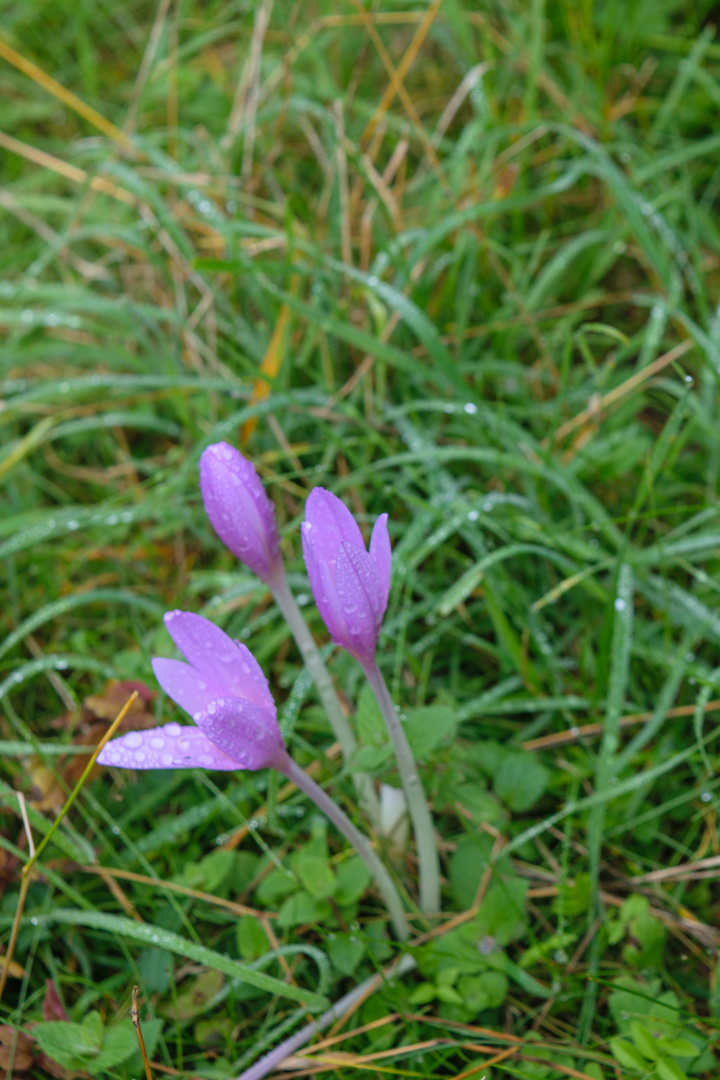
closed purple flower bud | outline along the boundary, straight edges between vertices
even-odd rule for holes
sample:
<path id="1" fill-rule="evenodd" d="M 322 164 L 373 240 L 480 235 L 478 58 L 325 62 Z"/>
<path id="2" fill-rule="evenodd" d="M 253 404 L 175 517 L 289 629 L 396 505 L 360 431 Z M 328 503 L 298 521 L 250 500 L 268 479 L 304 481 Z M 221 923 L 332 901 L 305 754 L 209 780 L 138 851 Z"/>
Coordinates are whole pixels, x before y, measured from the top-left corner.
<path id="1" fill-rule="evenodd" d="M 148 731 L 129 733 L 107 744 L 97 759 L 100 764 L 139 769 L 198 767 L 223 770 L 245 769 L 254 770 L 282 766 L 288 757 L 277 720 L 275 704 L 261 668 L 246 646 L 232 639 L 212 623 L 195 614 L 175 610 L 164 615 L 165 624 L 176 645 L 188 662 L 159 658 L 153 659 L 153 670 L 162 688 L 181 708 L 191 715 L 197 727 L 182 727 L 174 722 Z"/>
<path id="2" fill-rule="evenodd" d="M 214 531 L 232 553 L 268 585 L 283 572 L 279 536 L 276 524 L 274 508 L 252 463 L 227 442 L 221 442 L 205 448 L 200 460 L 200 486 L 205 509 Z"/>
<path id="3" fill-rule="evenodd" d="M 301 528 L 303 552 L 315 601 L 333 641 L 345 648 L 363 665 L 373 661 L 390 587 L 391 551 L 387 525 L 387 514 L 382 514 L 375 523 L 368 553 L 356 521 L 341 500 L 327 490 L 317 487 L 311 492 L 306 502 L 306 519 Z"/>

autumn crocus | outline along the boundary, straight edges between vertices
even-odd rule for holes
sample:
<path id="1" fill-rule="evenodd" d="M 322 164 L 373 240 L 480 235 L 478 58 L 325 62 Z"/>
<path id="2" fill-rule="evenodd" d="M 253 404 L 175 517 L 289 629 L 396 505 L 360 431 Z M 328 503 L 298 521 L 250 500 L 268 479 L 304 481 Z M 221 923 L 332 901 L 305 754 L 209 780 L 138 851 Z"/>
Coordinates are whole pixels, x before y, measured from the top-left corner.
<path id="1" fill-rule="evenodd" d="M 335 802 L 296 764 L 287 752 L 277 719 L 276 706 L 261 668 L 247 647 L 234 640 L 208 620 L 188 612 L 176 611 L 165 614 L 164 621 L 173 641 L 188 662 L 156 657 L 152 664 L 156 678 L 169 697 L 191 716 L 197 726 L 187 727 L 174 722 L 151 730 L 128 733 L 106 744 L 97 760 L 102 765 L 144 770 L 199 767 L 220 770 L 275 768 L 295 783 L 326 814 L 366 862 L 387 905 L 397 936 L 404 941 L 408 932 L 402 905 L 388 872 L 368 842 Z"/>
<path id="2" fill-rule="evenodd" d="M 284 574 L 274 508 L 252 463 L 227 442 L 221 442 L 207 447 L 200 458 L 200 488 L 206 512 L 215 532 L 225 545 L 262 580 L 270 585 Z"/>
<path id="3" fill-rule="evenodd" d="M 328 672 L 288 584 L 282 559 L 274 508 L 252 463 L 226 441 L 207 446 L 200 459 L 200 488 L 206 512 L 214 531 L 232 553 L 268 585 L 289 626 L 315 684 L 335 737 L 340 745 L 344 757 L 347 761 L 356 750 L 356 742 Z M 374 823 L 379 822 L 379 803 L 370 777 L 357 772 L 353 777 L 362 805 Z"/>
<path id="4" fill-rule="evenodd" d="M 380 515 L 374 525 L 368 551 L 354 517 L 341 500 L 325 489 L 318 487 L 312 490 L 306 502 L 306 517 L 301 529 L 304 557 L 315 601 L 332 639 L 351 653 L 364 666 L 374 661 L 378 637 L 388 600 L 391 569 L 391 550 L 387 525 L 387 514 Z"/>
<path id="5" fill-rule="evenodd" d="M 318 487 L 311 492 L 306 503 L 306 518 L 301 528 L 304 557 L 315 601 L 332 639 L 347 650 L 361 665 L 373 689 L 390 737 L 412 820 L 418 854 L 420 886 L 420 905 L 423 910 L 437 912 L 440 907 L 439 859 L 433 824 L 414 758 L 404 730 L 375 657 L 378 638 L 387 604 L 391 577 L 391 551 L 386 514 L 381 514 L 374 523 L 368 551 L 354 517 L 341 500 L 325 489 Z"/>

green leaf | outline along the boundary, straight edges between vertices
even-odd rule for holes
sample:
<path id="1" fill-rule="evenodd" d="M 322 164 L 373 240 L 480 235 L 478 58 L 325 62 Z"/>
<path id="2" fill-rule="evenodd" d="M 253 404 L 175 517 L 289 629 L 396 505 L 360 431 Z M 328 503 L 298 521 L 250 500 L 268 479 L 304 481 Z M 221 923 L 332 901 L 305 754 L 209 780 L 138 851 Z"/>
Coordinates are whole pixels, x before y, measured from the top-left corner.
<path id="1" fill-rule="evenodd" d="M 504 813 L 498 801 L 478 783 L 464 783 L 457 786 L 449 793 L 454 805 L 456 803 L 471 814 L 474 822 L 479 825 L 485 822 L 494 823 L 502 820 Z"/>
<path id="2" fill-rule="evenodd" d="M 661 1056 L 657 1038 L 642 1024 L 638 1021 L 633 1021 L 630 1026 L 630 1031 L 633 1042 L 635 1046 L 645 1058 L 651 1061 L 655 1061 Z"/>
<path id="3" fill-rule="evenodd" d="M 335 934 L 328 939 L 327 946 L 328 955 L 334 968 L 339 974 L 347 976 L 352 975 L 365 954 L 365 947 L 362 941 L 356 937 L 348 934 Z"/>
<path id="4" fill-rule="evenodd" d="M 229 879 L 235 868 L 236 854 L 233 850 L 218 849 L 211 852 L 199 861 L 198 866 L 201 872 L 203 881 L 202 890 L 214 895 L 222 895 L 222 887 L 229 884 Z"/>
<path id="5" fill-rule="evenodd" d="M 423 1005 L 435 1000 L 436 994 L 436 988 L 434 984 L 429 982 L 424 982 L 415 988 L 410 995 L 409 999 L 410 1005 Z"/>
<path id="6" fill-rule="evenodd" d="M 451 707 L 440 705 L 432 705 L 408 710 L 405 725 L 406 734 L 416 760 L 421 762 L 427 760 L 438 747 L 452 740 L 457 726 L 456 713 Z"/>
<path id="7" fill-rule="evenodd" d="M 646 1058 L 631 1044 L 624 1040 L 620 1039 L 612 1041 L 610 1046 L 611 1052 L 621 1066 L 634 1070 L 639 1070 L 647 1074 L 648 1065 Z"/>
<path id="8" fill-rule="evenodd" d="M 85 1070 L 98 1075 L 127 1059 L 138 1047 L 131 1019 L 124 1020 L 105 1030 L 100 1015 L 96 1010 L 86 1015 L 81 1024 L 62 1021 L 40 1022 L 33 1027 L 33 1035 L 42 1051 L 55 1062 L 70 1070 Z"/>
<path id="9" fill-rule="evenodd" d="M 139 942 L 144 945 L 157 945 L 166 950 L 223 973 L 266 992 L 306 1003 L 308 1008 L 321 1009 L 327 1007 L 327 1000 L 324 995 L 293 986 L 212 950 L 159 927 L 96 911 L 85 911 L 69 909 L 57 909 L 50 914 L 36 917 L 39 923 L 83 926 L 87 928 L 100 930 Z"/>
<path id="10" fill-rule="evenodd" d="M 279 902 L 299 889 L 300 883 L 287 872 L 276 867 L 262 880 L 255 891 L 255 898 L 262 907 L 269 906 L 273 907 Z"/>
<path id="11" fill-rule="evenodd" d="M 155 992 L 164 993 L 168 986 L 172 975 L 173 965 L 171 955 L 167 952 L 156 947 L 152 947 L 142 951 L 138 960 L 138 966 L 146 990 L 151 993 Z"/>
<path id="12" fill-rule="evenodd" d="M 672 1039 L 662 1036 L 657 1041 L 662 1053 L 676 1057 L 697 1057 L 700 1052 L 700 1048 L 686 1038 L 676 1038 Z"/>
<path id="13" fill-rule="evenodd" d="M 507 754 L 501 762 L 494 779 L 494 788 L 496 793 L 510 809 L 516 812 L 523 812 L 528 810 L 537 802 L 544 792 L 549 778 L 548 770 L 528 752 L 519 751 Z"/>
<path id="14" fill-rule="evenodd" d="M 336 878 L 327 859 L 302 851 L 293 858 L 293 866 L 307 892 L 316 899 L 322 900 L 327 899 L 335 893 L 337 885 Z"/>
<path id="15" fill-rule="evenodd" d="M 329 904 L 313 897 L 307 892 L 301 890 L 286 899 L 282 905 L 278 914 L 277 925 L 282 928 L 290 928 L 301 925 L 319 923 L 331 916 L 332 910 Z"/>
<path id="16" fill-rule="evenodd" d="M 236 853 L 236 857 L 232 872 L 230 886 L 231 892 L 235 894 L 243 894 L 257 876 L 260 866 L 260 857 L 252 852 L 241 851 Z"/>
<path id="17" fill-rule="evenodd" d="M 384 748 L 388 746 L 389 739 L 384 721 L 371 686 L 366 682 L 363 686 L 359 696 L 355 718 L 359 740 L 367 747 Z"/>
<path id="18" fill-rule="evenodd" d="M 182 983 L 182 991 L 159 1007 L 158 1011 L 165 1017 L 176 1022 L 184 1022 L 192 1019 L 203 1013 L 210 1003 L 222 989 L 225 979 L 223 973 L 213 970 L 208 970 L 186 983 Z"/>
<path id="19" fill-rule="evenodd" d="M 102 1045 L 104 1029 L 102 1020 L 98 1011 L 92 1011 L 83 1018 L 82 1025 L 84 1034 L 85 1044 L 99 1052 Z"/>
<path id="20" fill-rule="evenodd" d="M 262 926 L 256 917 L 251 915 L 244 915 L 239 920 L 237 926 L 237 936 L 238 948 L 243 959 L 250 961 L 257 959 L 268 950 L 268 938 Z"/>
<path id="21" fill-rule="evenodd" d="M 577 874 L 573 881 L 565 881 L 561 886 L 562 908 L 566 915 L 572 916 L 587 912 L 590 899 L 592 886 L 589 874 L 583 871 Z M 558 900 L 554 905 L 556 912 L 561 907 Z"/>
<path id="22" fill-rule="evenodd" d="M 492 842 L 484 834 L 477 837 L 467 836 L 458 841 L 456 849 L 451 858 L 449 874 L 451 892 L 460 910 L 466 910 L 471 907 L 490 857 Z"/>
<path id="23" fill-rule="evenodd" d="M 659 1080 L 688 1080 L 686 1072 L 671 1058 L 661 1058 L 656 1065 L 656 1069 Z"/>
<path id="24" fill-rule="evenodd" d="M 457 987 L 458 992 L 466 1009 L 474 1016 L 490 1007 L 490 999 L 486 987 L 483 976 L 464 975 L 459 979 Z"/>
<path id="25" fill-rule="evenodd" d="M 372 875 L 363 860 L 358 856 L 353 856 L 340 864 L 336 871 L 337 886 L 335 896 L 338 904 L 342 907 L 349 906 L 359 901 L 365 893 L 372 880 Z"/>
<path id="26" fill-rule="evenodd" d="M 137 1039 L 132 1022 L 129 1018 L 121 1021 L 105 1031 L 101 1050 L 97 1057 L 88 1063 L 87 1067 L 91 1074 L 102 1076 L 107 1075 L 107 1070 L 113 1068 L 132 1056 L 137 1049 Z"/>
<path id="27" fill-rule="evenodd" d="M 60 1021 L 50 1021 L 37 1023 L 33 1030 L 33 1036 L 37 1041 L 39 1048 L 54 1061 L 68 1069 L 84 1068 L 90 1053 L 97 1053 L 96 1049 L 85 1048 L 85 1032 L 81 1025 Z"/>

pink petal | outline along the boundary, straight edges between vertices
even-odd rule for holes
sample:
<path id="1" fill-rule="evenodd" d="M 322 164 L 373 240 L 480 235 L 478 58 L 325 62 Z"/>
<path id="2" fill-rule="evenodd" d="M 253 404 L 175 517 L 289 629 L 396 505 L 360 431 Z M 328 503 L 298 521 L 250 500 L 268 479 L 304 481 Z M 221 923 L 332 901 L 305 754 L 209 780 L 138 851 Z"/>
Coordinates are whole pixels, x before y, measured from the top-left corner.
<path id="1" fill-rule="evenodd" d="M 235 698 L 221 698 L 210 703 L 204 711 L 196 714 L 194 720 L 203 733 L 219 748 L 235 760 L 239 768 L 255 770 L 267 767 L 277 767 L 285 758 L 287 754 L 275 713 L 252 702 Z"/>
<path id="2" fill-rule="evenodd" d="M 382 613 L 386 610 L 390 586 L 392 553 L 387 525 L 388 515 L 384 513 L 378 517 L 373 528 L 370 543 L 369 550 L 378 568 L 381 583 Z"/>
<path id="3" fill-rule="evenodd" d="M 303 554 L 313 595 L 320 614 L 332 638 L 337 644 L 344 645 L 346 636 L 344 622 L 338 601 L 335 581 L 327 563 L 317 559 L 312 528 L 309 522 L 302 522 L 301 531 Z"/>
<path id="4" fill-rule="evenodd" d="M 224 695 L 247 698 L 274 710 L 275 706 L 265 678 L 259 666 L 246 646 L 238 644 L 210 621 L 192 613 L 179 611 L 166 613 L 164 618 L 165 624 L 174 642 L 202 680 L 215 687 Z"/>
<path id="5" fill-rule="evenodd" d="M 334 642 L 344 647 L 348 647 L 348 636 L 346 624 L 336 585 L 329 568 L 326 563 L 320 563 L 318 567 L 319 589 L 313 591 L 316 604 L 326 626 Z"/>
<path id="6" fill-rule="evenodd" d="M 349 544 L 341 543 L 337 563 L 337 591 L 352 649 L 362 660 L 370 660 L 374 657 L 383 611 L 382 605 L 383 591 L 378 567 L 370 554 Z"/>
<path id="7" fill-rule="evenodd" d="M 314 546 L 316 559 L 320 562 L 325 562 L 334 573 L 339 543 L 345 541 L 365 550 L 365 545 L 359 528 L 352 514 L 342 501 L 330 492 L 320 487 L 313 489 L 307 499 L 305 521 L 306 531 Z"/>
<path id="8" fill-rule="evenodd" d="M 209 702 L 223 693 L 223 687 L 214 680 L 210 682 L 199 675 L 195 668 L 179 660 L 160 658 L 153 658 L 152 665 L 156 679 L 167 695 L 191 716 L 205 708 Z"/>
<path id="9" fill-rule="evenodd" d="M 140 770 L 200 767 L 226 771 L 239 769 L 239 764 L 217 747 L 195 727 L 182 727 L 176 723 L 170 723 L 161 727 L 140 732 L 131 732 L 112 741 L 105 746 L 98 757 L 98 763 L 102 765 Z"/>
<path id="10" fill-rule="evenodd" d="M 200 458 L 200 486 L 206 512 L 215 532 L 231 551 L 263 580 L 268 581 L 281 566 L 279 539 L 274 508 L 252 463 L 227 442 L 221 442 L 207 447 Z"/>

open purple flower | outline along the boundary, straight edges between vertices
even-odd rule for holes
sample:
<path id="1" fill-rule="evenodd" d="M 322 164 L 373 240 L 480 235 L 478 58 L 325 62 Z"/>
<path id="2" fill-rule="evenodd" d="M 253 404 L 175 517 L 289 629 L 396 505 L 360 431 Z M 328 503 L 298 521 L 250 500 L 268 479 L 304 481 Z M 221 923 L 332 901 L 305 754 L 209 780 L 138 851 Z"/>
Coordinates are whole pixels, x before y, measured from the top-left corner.
<path id="1" fill-rule="evenodd" d="M 106 744 L 96 760 L 102 765 L 144 770 L 198 767 L 221 770 L 276 768 L 309 796 L 345 836 L 368 866 L 387 905 L 398 939 L 406 940 L 408 933 L 403 907 L 393 881 L 371 846 L 344 812 L 288 754 L 278 725 L 275 704 L 260 666 L 245 645 L 233 640 L 210 621 L 189 612 L 176 611 L 165 614 L 165 626 L 187 662 L 155 657 L 152 669 L 165 692 L 195 720 L 196 728 L 172 723 L 143 732 L 130 732 Z"/>
<path id="2" fill-rule="evenodd" d="M 368 552 L 356 521 L 341 500 L 325 489 L 318 487 L 311 492 L 306 502 L 306 519 L 301 528 L 304 557 L 315 601 L 332 639 L 351 653 L 364 666 L 373 663 L 379 633 L 389 594 L 391 566 L 391 551 L 387 525 L 387 514 L 380 515 L 374 524 Z"/>
<path id="3" fill-rule="evenodd" d="M 276 524 L 274 508 L 252 463 L 227 442 L 221 442 L 205 448 L 200 460 L 200 486 L 205 509 L 215 532 L 225 545 L 263 581 L 270 584 L 283 574 L 279 536 Z"/>
<path id="4" fill-rule="evenodd" d="M 195 614 L 175 610 L 166 614 L 164 620 L 171 637 L 188 662 L 159 658 L 153 659 L 153 670 L 164 691 L 195 720 L 196 727 L 183 727 L 176 723 L 141 732 L 131 732 L 107 744 L 98 758 L 99 764 L 138 769 L 202 767 L 221 770 L 277 768 L 284 772 L 288 757 L 277 720 L 276 706 L 261 668 L 246 646 L 232 639 L 212 623 Z"/>

